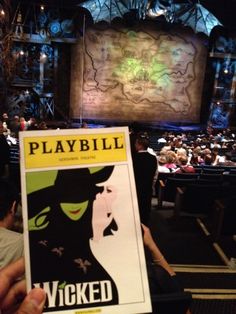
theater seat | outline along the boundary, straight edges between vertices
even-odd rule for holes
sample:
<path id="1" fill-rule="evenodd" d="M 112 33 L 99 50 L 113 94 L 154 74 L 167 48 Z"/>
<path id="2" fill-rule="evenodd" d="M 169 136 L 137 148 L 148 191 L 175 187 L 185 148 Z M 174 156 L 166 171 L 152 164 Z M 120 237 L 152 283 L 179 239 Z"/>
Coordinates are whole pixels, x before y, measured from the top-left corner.
<path id="1" fill-rule="evenodd" d="M 187 311 L 190 307 L 192 300 L 192 296 L 190 292 L 185 291 L 183 292 L 179 292 L 166 294 L 154 295 L 151 296 L 152 304 L 152 313 L 157 314 L 186 314 Z"/>
<path id="2" fill-rule="evenodd" d="M 215 201 L 215 210 L 213 214 L 212 225 L 213 230 L 212 231 L 215 242 L 216 241 L 220 238 L 221 235 L 235 235 L 236 233 L 236 213 L 235 209 L 236 199 L 235 192 L 236 194 L 236 189 L 232 190 L 233 188 L 231 187 L 232 192 L 231 197 L 227 197 L 226 199 L 219 199 Z"/>

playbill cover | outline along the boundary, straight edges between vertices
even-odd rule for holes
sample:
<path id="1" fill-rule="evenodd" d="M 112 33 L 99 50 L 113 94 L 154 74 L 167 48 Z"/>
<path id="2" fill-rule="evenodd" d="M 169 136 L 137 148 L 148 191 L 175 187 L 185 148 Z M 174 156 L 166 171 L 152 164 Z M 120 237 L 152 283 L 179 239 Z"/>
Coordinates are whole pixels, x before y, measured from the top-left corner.
<path id="1" fill-rule="evenodd" d="M 126 314 L 151 312 L 151 304 L 137 200 L 130 148 L 128 128 L 124 127 L 111 128 L 32 131 L 20 132 L 21 168 L 22 201 L 24 224 L 24 234 L 27 288 L 41 287 L 47 292 L 47 299 L 44 312 L 76 314 L 104 313 L 111 314 L 119 313 Z"/>

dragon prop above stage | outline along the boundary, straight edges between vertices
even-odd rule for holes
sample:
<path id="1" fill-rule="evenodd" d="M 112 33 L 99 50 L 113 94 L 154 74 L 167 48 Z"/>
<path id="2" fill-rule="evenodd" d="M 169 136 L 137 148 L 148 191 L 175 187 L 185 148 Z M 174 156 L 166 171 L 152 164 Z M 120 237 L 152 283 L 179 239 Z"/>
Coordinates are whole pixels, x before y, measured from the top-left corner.
<path id="1" fill-rule="evenodd" d="M 86 9 L 90 12 L 94 22 L 105 21 L 110 22 L 117 17 L 122 18 L 127 13 L 131 11 L 135 11 L 138 18 L 141 19 L 156 19 L 161 16 L 164 17 L 167 22 L 172 23 L 178 23 L 192 28 L 196 33 L 201 32 L 209 36 L 213 28 L 218 25 L 222 25 L 218 19 L 209 11 L 205 7 L 201 5 L 199 0 L 197 1 L 188 0 L 185 2 L 177 3 L 173 0 L 145 0 L 141 1 L 135 0 L 89 0 L 78 5 Z"/>

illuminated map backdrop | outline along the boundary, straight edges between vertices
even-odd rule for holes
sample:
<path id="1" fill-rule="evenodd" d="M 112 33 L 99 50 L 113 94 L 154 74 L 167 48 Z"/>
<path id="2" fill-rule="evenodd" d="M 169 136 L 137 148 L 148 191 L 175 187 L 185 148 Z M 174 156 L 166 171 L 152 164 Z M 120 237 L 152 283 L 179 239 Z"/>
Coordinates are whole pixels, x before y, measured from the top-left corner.
<path id="1" fill-rule="evenodd" d="M 154 123 L 159 121 L 182 122 L 199 122 L 200 118 L 201 100 L 207 53 L 206 46 L 201 38 L 189 30 L 173 30 L 167 33 L 156 29 L 151 25 L 144 25 L 139 29 L 130 29 L 119 27 L 103 26 L 90 28 L 86 30 L 84 42 L 74 46 L 72 56 L 71 101 L 71 118 L 77 118 L 110 121 L 138 121 L 148 123 Z"/>

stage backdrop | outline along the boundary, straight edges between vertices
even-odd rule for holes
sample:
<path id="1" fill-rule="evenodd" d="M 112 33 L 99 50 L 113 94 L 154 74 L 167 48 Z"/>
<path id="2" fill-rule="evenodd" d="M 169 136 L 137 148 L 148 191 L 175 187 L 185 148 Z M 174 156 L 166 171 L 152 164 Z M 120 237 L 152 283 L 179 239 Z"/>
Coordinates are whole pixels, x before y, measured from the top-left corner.
<path id="1" fill-rule="evenodd" d="M 72 119 L 82 119 L 112 122 L 129 122 L 136 121 L 153 124 L 160 121 L 198 123 L 200 119 L 202 89 L 207 55 L 207 39 L 187 29 L 181 29 L 173 28 L 167 31 L 157 30 L 157 25 L 145 23 L 136 28 L 127 28 L 123 26 L 102 24 L 86 29 L 83 40 L 72 48 L 71 94 L 70 115 Z"/>

